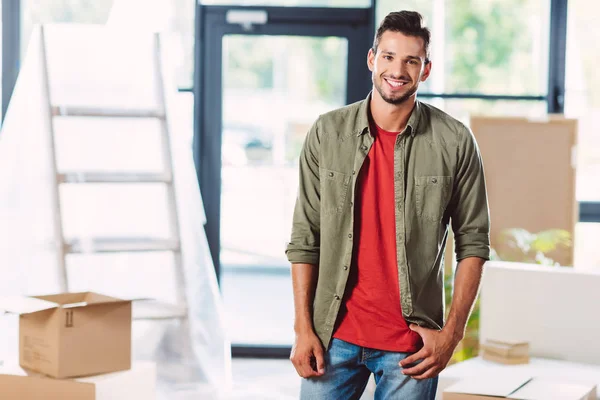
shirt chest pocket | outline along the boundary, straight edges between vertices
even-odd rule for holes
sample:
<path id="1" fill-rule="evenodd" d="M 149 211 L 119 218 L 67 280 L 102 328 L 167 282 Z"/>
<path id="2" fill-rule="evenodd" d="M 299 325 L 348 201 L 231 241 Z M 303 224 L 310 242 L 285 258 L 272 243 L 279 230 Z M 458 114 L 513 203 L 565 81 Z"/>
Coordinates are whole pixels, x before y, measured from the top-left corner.
<path id="1" fill-rule="evenodd" d="M 349 190 L 351 177 L 350 175 L 322 168 L 320 170 L 321 200 L 321 211 L 322 215 L 328 215 L 342 213 L 346 202 Z"/>
<path id="2" fill-rule="evenodd" d="M 429 221 L 437 222 L 441 220 L 450 199 L 453 178 L 450 176 L 424 176 L 420 177 L 415 177 L 416 209 L 419 217 Z"/>

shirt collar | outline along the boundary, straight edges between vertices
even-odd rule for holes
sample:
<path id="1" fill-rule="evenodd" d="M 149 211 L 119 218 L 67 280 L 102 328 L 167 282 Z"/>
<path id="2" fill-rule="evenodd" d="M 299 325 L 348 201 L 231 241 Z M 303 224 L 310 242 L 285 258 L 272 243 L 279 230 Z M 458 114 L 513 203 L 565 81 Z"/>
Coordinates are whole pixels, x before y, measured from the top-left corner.
<path id="1" fill-rule="evenodd" d="M 359 114 L 357 120 L 357 137 L 367 132 L 369 127 L 370 102 L 371 100 L 372 92 L 369 92 L 366 98 L 362 103 L 359 110 Z M 410 127 L 410 134 L 414 137 L 417 132 L 418 127 L 421 114 L 421 106 L 419 101 L 417 98 L 415 105 L 407 123 L 407 127 Z"/>

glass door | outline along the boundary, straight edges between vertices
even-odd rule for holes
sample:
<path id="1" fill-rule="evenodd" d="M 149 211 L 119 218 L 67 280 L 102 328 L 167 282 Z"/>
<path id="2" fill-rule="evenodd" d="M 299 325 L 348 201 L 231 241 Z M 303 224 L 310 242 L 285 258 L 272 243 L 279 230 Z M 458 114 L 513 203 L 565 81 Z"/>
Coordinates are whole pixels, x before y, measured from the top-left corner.
<path id="1" fill-rule="evenodd" d="M 345 104 L 346 95 L 347 39 L 338 37 L 317 37 L 228 35 L 223 38 L 222 74 L 223 82 L 222 144 L 220 248 L 221 281 L 232 341 L 241 344 L 251 343 L 290 344 L 293 322 L 290 270 L 284 251 L 291 229 L 292 214 L 298 185 L 298 159 L 305 135 L 317 116 Z"/>
<path id="2" fill-rule="evenodd" d="M 294 338 L 293 325 L 294 313 L 290 267 L 284 252 L 291 233 L 292 215 L 298 187 L 298 159 L 306 133 L 319 115 L 365 97 L 370 87 L 366 56 L 372 38 L 365 10 L 356 10 L 364 20 L 363 25 L 346 23 L 328 25 L 310 22 L 278 24 L 275 16 L 271 16 L 268 23 L 250 29 L 219 20 L 224 10 L 210 17 L 212 7 L 207 7 L 204 14 L 211 29 L 206 31 L 204 54 L 211 61 L 206 63 L 202 73 L 204 88 L 197 93 L 203 102 L 197 135 L 199 178 L 207 215 L 207 233 L 224 300 L 228 332 L 234 346 L 290 348 Z"/>

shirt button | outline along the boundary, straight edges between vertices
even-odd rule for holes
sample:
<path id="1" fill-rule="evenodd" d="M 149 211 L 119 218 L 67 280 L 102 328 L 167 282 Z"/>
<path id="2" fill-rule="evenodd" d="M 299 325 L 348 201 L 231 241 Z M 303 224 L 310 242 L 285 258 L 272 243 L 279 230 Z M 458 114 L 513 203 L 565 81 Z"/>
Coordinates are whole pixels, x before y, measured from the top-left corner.
<path id="1" fill-rule="evenodd" d="M 348 234 L 348 237 L 351 238 L 352 238 L 352 234 Z"/>
<path id="2" fill-rule="evenodd" d="M 333 177 L 334 175 L 333 171 L 332 173 L 331 171 L 329 174 L 330 177 Z"/>
<path id="3" fill-rule="evenodd" d="M 367 146 L 364 146 L 363 144 L 362 149 L 363 150 L 367 150 Z"/>
<path id="4" fill-rule="evenodd" d="M 356 171 L 352 171 L 352 174 L 355 175 Z"/>
<path id="5" fill-rule="evenodd" d="M 344 266 L 343 268 L 344 270 L 348 270 L 348 266 Z"/>
<path id="6" fill-rule="evenodd" d="M 336 295 L 334 296 L 336 300 L 340 300 L 340 296 Z"/>
<path id="7" fill-rule="evenodd" d="M 437 183 L 437 179 L 436 178 L 432 178 L 432 183 Z"/>

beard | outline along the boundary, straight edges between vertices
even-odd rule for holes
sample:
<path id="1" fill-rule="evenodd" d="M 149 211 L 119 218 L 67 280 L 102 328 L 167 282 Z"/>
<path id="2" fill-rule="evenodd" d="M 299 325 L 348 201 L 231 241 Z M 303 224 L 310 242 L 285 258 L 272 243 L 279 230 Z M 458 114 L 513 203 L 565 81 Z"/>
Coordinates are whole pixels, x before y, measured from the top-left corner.
<path id="1" fill-rule="evenodd" d="M 383 77 L 382 77 L 379 85 L 374 77 L 373 82 L 375 88 L 378 92 L 383 100 L 390 104 L 397 105 L 401 104 L 408 100 L 412 96 L 415 94 L 418 88 L 418 84 L 411 87 L 403 94 L 398 97 L 392 97 L 386 94 L 383 89 Z M 400 79 L 405 79 L 401 77 Z"/>

